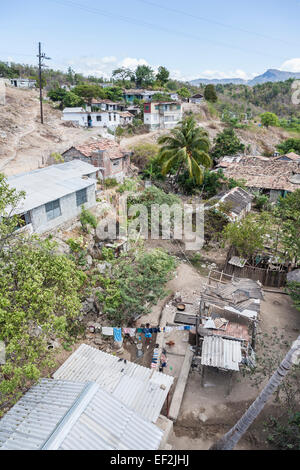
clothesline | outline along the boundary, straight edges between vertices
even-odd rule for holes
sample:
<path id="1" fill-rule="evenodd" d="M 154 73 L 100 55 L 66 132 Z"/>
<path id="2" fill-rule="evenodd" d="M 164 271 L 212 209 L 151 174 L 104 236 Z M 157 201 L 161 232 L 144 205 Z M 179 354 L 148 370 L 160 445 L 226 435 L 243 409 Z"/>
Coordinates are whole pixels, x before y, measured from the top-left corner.
<path id="1" fill-rule="evenodd" d="M 106 326 L 101 327 L 101 331 L 103 335 L 108 336 L 114 336 L 114 340 L 118 342 L 122 340 L 123 335 L 128 335 L 133 338 L 137 333 L 143 333 L 147 337 L 151 337 L 152 334 L 163 332 L 164 333 L 168 333 L 172 331 L 190 331 L 196 327 L 189 325 L 181 325 L 179 326 L 153 327 L 151 328 L 130 328 L 104 327 Z"/>

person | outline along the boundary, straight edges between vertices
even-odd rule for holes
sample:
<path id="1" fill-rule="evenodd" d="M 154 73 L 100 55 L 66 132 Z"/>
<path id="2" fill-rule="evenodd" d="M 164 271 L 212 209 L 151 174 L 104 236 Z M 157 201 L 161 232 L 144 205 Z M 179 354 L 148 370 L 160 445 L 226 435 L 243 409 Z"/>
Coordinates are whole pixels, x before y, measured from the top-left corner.
<path id="1" fill-rule="evenodd" d="M 151 344 L 152 333 L 150 331 L 150 325 L 148 322 L 146 325 L 145 332 L 146 343 L 149 347 L 150 342 Z"/>

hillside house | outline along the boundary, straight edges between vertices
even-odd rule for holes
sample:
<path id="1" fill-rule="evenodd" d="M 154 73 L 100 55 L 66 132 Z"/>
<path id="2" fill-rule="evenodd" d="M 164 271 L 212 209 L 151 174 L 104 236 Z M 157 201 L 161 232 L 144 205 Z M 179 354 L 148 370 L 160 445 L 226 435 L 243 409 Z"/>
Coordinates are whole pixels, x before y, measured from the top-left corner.
<path id="1" fill-rule="evenodd" d="M 277 201 L 279 196 L 284 196 L 288 193 L 293 192 L 297 189 L 300 189 L 300 165 L 298 161 L 285 161 L 277 157 L 273 158 L 258 156 L 239 156 L 237 157 L 224 157 L 218 164 L 217 168 L 222 168 L 224 175 L 228 178 L 233 178 L 237 180 L 244 180 L 246 187 L 252 190 L 258 190 L 265 194 L 269 195 L 271 203 Z"/>
<path id="2" fill-rule="evenodd" d="M 125 126 L 132 123 L 133 119 L 133 115 L 126 111 L 105 111 L 101 110 L 97 111 L 88 111 L 81 107 L 75 107 L 73 108 L 64 108 L 63 113 L 62 120 L 67 121 L 71 121 L 83 127 L 97 127 L 108 128 L 113 130 L 120 126 Z"/>
<path id="3" fill-rule="evenodd" d="M 130 163 L 130 153 L 123 151 L 118 143 L 109 139 L 102 139 L 95 142 L 90 142 L 80 145 L 73 146 L 67 150 L 62 155 L 65 162 L 76 160 L 80 160 L 86 163 L 93 165 L 97 168 L 100 168 L 98 175 L 101 179 L 114 178 L 118 181 L 121 182 L 124 178 L 127 175 Z"/>
<path id="4" fill-rule="evenodd" d="M 176 102 L 160 102 L 144 103 L 144 124 L 148 126 L 150 130 L 163 129 L 170 129 L 174 127 L 181 121 L 182 117 L 182 107 L 181 103 Z"/>
<path id="5" fill-rule="evenodd" d="M 14 188 L 18 191 L 25 191 L 26 195 L 14 213 L 20 215 L 23 220 L 25 225 L 30 227 L 33 232 L 40 233 L 46 232 L 76 217 L 80 214 L 82 205 L 88 208 L 95 206 L 96 202 L 95 196 L 96 186 L 96 178 L 97 168 L 87 163 L 80 161 L 71 161 L 71 162 L 55 165 L 9 177 L 7 181 L 10 187 Z"/>
<path id="6" fill-rule="evenodd" d="M 253 197 L 253 195 L 243 189 L 239 187 L 235 187 L 228 191 L 224 191 L 209 199 L 205 205 L 205 211 L 213 208 L 222 212 L 220 205 L 226 205 L 226 215 L 230 221 L 237 221 L 242 219 L 249 211 L 250 213 Z"/>
<path id="7" fill-rule="evenodd" d="M 105 111 L 123 111 L 127 108 L 126 107 L 123 103 L 117 102 L 113 102 L 112 100 L 106 99 L 101 99 L 93 98 L 91 101 L 91 106 L 88 106 L 87 109 L 89 111 L 96 111 L 100 110 Z"/>
<path id="8" fill-rule="evenodd" d="M 203 95 L 198 93 L 199 94 L 195 94 L 188 99 L 189 104 L 190 103 L 199 104 L 204 101 L 204 97 Z"/>
<path id="9" fill-rule="evenodd" d="M 23 88 L 28 89 L 33 88 L 35 87 L 37 82 L 33 79 L 21 78 L 14 78 L 9 80 L 12 86 L 19 88 Z"/>
<path id="10" fill-rule="evenodd" d="M 150 102 L 152 98 L 153 95 L 157 93 L 157 91 L 140 89 L 127 89 L 129 90 L 124 89 L 123 93 L 123 97 L 125 101 L 132 103 L 135 99 L 142 100 L 146 102 Z"/>

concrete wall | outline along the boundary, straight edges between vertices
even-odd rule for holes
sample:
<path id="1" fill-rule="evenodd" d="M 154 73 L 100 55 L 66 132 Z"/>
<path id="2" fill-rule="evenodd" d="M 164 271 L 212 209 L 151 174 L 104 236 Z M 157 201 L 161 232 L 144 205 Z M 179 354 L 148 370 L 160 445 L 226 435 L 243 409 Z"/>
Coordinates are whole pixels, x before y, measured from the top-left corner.
<path id="1" fill-rule="evenodd" d="M 124 125 L 132 122 L 132 118 L 119 116 L 118 112 L 104 112 L 98 111 L 100 112 L 80 113 L 75 113 L 70 112 L 66 113 L 63 113 L 62 120 L 75 122 L 79 125 L 84 127 L 88 127 L 88 116 L 91 116 L 91 123 L 93 127 L 105 127 L 113 129 L 120 125 Z M 97 116 L 101 117 L 101 121 L 97 121 Z"/>
<path id="2" fill-rule="evenodd" d="M 48 221 L 46 211 L 45 204 L 30 211 L 30 216 L 33 229 L 34 233 L 42 233 L 50 230 L 64 223 L 69 220 L 78 216 L 81 211 L 81 206 L 77 207 L 76 200 L 76 192 L 73 193 L 60 198 L 60 203 L 61 215 L 53 220 Z M 87 187 L 87 202 L 84 204 L 85 208 L 90 208 L 96 206 L 95 188 L 96 190 L 95 184 L 90 185 L 92 186 Z"/>

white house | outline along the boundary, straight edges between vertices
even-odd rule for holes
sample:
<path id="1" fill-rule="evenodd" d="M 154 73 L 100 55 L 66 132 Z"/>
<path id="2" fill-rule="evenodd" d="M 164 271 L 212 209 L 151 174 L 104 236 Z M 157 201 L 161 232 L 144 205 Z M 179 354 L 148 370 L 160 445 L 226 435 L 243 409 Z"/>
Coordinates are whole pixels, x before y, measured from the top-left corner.
<path id="1" fill-rule="evenodd" d="M 203 101 L 204 97 L 203 95 L 198 93 L 199 94 L 196 94 L 190 97 L 188 101 L 189 101 L 189 103 L 199 104 Z"/>
<path id="2" fill-rule="evenodd" d="M 124 111 L 125 112 L 117 111 L 105 111 L 101 110 L 97 111 L 88 111 L 83 108 L 79 107 L 75 108 L 65 108 L 63 111 L 63 115 L 62 120 L 67 121 L 71 121 L 76 123 L 81 126 L 86 127 L 104 127 L 114 129 L 119 126 L 124 126 L 133 123 L 133 116 L 131 113 Z"/>
<path id="3" fill-rule="evenodd" d="M 175 127 L 182 119 L 182 107 L 181 103 L 175 102 L 153 102 L 149 103 L 144 103 L 144 124 L 148 126 L 150 130 L 161 129 L 169 129 Z"/>
<path id="4" fill-rule="evenodd" d="M 33 88 L 35 87 L 37 82 L 33 79 L 21 78 L 14 78 L 10 80 L 11 85 L 18 88 Z"/>
<path id="5" fill-rule="evenodd" d="M 54 165 L 9 177 L 7 181 L 10 187 L 14 188 L 18 191 L 25 191 L 25 197 L 13 213 L 20 215 L 25 225 L 34 232 L 39 233 L 46 232 L 63 223 L 76 217 L 80 214 L 82 205 L 88 208 L 96 205 L 95 193 L 96 191 L 96 174 L 99 169 L 94 166 L 79 160 L 75 160 L 66 163 Z"/>

